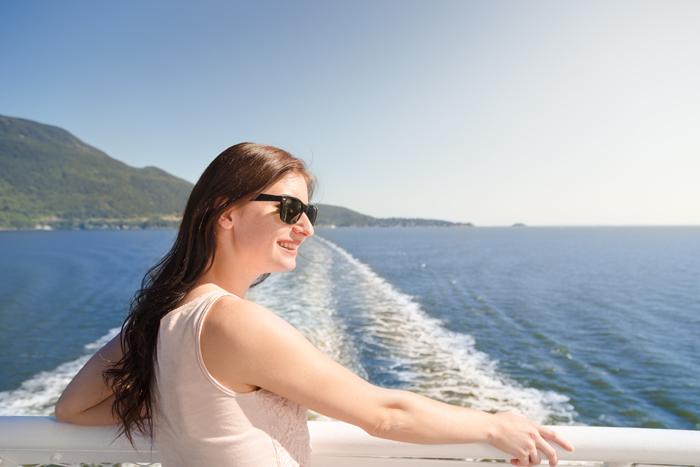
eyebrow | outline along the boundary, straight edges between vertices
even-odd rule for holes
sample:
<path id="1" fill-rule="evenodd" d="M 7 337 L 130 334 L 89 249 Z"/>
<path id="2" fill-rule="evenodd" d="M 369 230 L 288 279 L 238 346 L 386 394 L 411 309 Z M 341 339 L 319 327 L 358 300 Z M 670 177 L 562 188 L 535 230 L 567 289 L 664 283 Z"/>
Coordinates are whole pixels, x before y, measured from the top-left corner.
<path id="1" fill-rule="evenodd" d="M 289 194 L 287 193 L 282 193 L 282 194 L 278 196 L 283 196 L 292 197 L 298 199 L 303 202 L 302 198 L 298 197 L 299 196 Z M 304 204 L 310 205 L 311 204 L 312 206 L 311 200 L 308 200 L 308 202 Z"/>

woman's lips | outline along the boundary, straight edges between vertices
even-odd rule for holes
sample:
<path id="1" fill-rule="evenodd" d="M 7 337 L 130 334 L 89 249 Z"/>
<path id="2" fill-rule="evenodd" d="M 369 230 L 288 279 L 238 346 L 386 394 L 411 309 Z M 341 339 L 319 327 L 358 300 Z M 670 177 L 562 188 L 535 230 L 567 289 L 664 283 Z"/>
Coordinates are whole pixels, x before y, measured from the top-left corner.
<path id="1" fill-rule="evenodd" d="M 298 247 L 298 245 L 297 245 L 292 249 L 285 248 L 284 245 L 283 247 L 279 241 L 278 244 L 282 250 L 283 249 L 286 252 L 293 255 L 296 255 Z"/>

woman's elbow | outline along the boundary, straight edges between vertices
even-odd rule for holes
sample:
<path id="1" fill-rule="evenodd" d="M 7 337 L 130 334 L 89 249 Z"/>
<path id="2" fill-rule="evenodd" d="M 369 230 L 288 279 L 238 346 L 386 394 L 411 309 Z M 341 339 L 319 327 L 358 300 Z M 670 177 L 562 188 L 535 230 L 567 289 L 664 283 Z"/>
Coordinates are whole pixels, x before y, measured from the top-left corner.
<path id="1" fill-rule="evenodd" d="M 62 405 L 56 404 L 54 408 L 54 418 L 59 422 L 66 423 L 70 423 L 72 419 L 71 417 L 71 413 L 66 410 Z"/>
<path id="2" fill-rule="evenodd" d="M 380 405 L 379 409 L 375 412 L 375 416 L 373 422 L 365 431 L 372 436 L 383 438 L 393 431 L 397 425 L 401 423 L 402 417 L 401 415 L 405 409 L 406 403 L 407 391 L 396 389 L 384 389 L 384 397 Z"/>

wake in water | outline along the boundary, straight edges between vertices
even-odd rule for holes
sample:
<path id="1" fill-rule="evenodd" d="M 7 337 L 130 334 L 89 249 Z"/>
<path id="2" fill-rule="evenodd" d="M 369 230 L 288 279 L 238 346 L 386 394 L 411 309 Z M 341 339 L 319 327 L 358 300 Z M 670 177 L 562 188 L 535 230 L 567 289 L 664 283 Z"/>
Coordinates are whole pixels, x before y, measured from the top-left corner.
<path id="1" fill-rule="evenodd" d="M 498 372 L 497 362 L 475 348 L 475 340 L 470 334 L 449 331 L 436 319 L 428 315 L 412 297 L 401 292 L 341 247 L 316 235 L 307 245 L 294 273 L 274 275 L 248 293 L 248 298 L 273 310 L 296 327 L 318 348 L 360 376 L 381 386 L 409 390 L 448 403 L 472 407 L 488 411 L 518 410 L 535 422 L 550 424 L 574 423 L 576 412 L 566 396 L 554 392 L 525 387 Z M 85 346 L 86 354 L 51 371 L 38 373 L 15 390 L 0 392 L 0 415 L 52 415 L 55 402 L 67 384 L 93 353 L 120 331 L 115 327 L 98 340 Z M 323 415 L 310 411 L 312 419 L 327 419 Z"/>
<path id="2" fill-rule="evenodd" d="M 278 311 L 301 331 L 319 348 L 364 378 L 376 384 L 410 390 L 444 402 L 469 406 L 488 411 L 518 410 L 537 423 L 573 424 L 576 413 L 567 396 L 554 392 L 525 387 L 498 372 L 497 362 L 475 348 L 475 340 L 471 335 L 448 330 L 436 319 L 428 315 L 412 297 L 401 292 L 348 252 L 334 243 L 317 235 L 308 244 L 295 273 L 276 276 L 251 291 L 254 300 Z"/>

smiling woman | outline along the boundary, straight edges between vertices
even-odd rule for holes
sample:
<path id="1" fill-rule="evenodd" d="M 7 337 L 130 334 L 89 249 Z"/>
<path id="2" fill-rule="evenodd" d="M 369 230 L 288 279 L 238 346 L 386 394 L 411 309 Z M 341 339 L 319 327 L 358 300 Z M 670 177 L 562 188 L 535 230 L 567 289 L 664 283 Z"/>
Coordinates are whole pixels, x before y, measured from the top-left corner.
<path id="1" fill-rule="evenodd" d="M 371 435 L 394 440 L 426 444 L 488 442 L 514 456 L 513 465 L 540 463 L 538 449 L 555 465 L 558 457 L 548 439 L 572 451 L 573 447 L 554 432 L 512 412 L 491 414 L 470 408 L 450 405 L 406 391 L 382 388 L 359 377 L 313 346 L 301 333 L 270 310 L 245 299 L 246 292 L 274 272 L 292 271 L 296 266 L 296 253 L 306 239 L 313 235 L 318 209 L 309 202 L 316 183 L 302 161 L 280 148 L 242 142 L 223 151 L 207 167 L 190 194 L 176 240 L 168 253 L 146 273 L 119 335 L 94 355 L 66 389 L 55 409 L 58 420 L 84 424 L 118 424 L 131 442 L 134 430 L 157 438 L 163 467 L 200 465 L 279 466 L 309 466 L 311 449 L 307 422 L 307 409 L 359 426 Z"/>
<path id="2" fill-rule="evenodd" d="M 221 464 L 235 458 L 243 462 L 250 456 L 258 461 L 262 455 L 268 461 L 284 458 L 295 464 L 305 464 L 310 450 L 305 412 L 301 406 L 282 396 L 271 392 L 256 398 L 256 413 L 295 414 L 293 429 L 299 442 L 285 444 L 269 434 L 261 419 L 252 425 L 235 399 L 220 400 L 221 393 L 210 393 L 218 388 L 230 393 L 244 393 L 261 387 L 229 375 L 221 369 L 222 357 L 230 356 L 230 349 L 217 347 L 216 307 L 204 327 L 205 296 L 215 298 L 210 292 L 220 292 L 242 301 L 247 290 L 263 281 L 270 273 L 289 271 L 296 267 L 296 250 L 312 233 L 318 209 L 308 201 L 314 190 L 314 180 L 301 160 L 278 148 L 250 143 L 242 143 L 226 149 L 209 165 L 190 194 L 176 241 L 167 255 L 146 274 L 119 334 L 95 354 L 70 383 L 56 404 L 57 420 L 88 425 L 118 424 L 132 443 L 135 430 L 159 439 L 166 465 L 196 464 L 209 455 L 220 456 L 212 463 Z M 213 446 L 211 440 L 187 430 L 171 429 L 183 420 L 190 420 L 190 429 L 197 430 L 197 413 L 203 416 L 201 422 L 228 440 L 227 446 Z M 229 422 L 232 418 L 241 421 L 234 428 Z M 233 440 L 243 434 L 248 443 Z M 190 413 L 193 407 L 199 407 L 199 412 Z M 193 330 L 197 331 L 195 340 L 191 340 Z"/>

